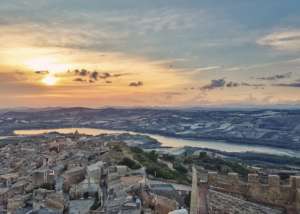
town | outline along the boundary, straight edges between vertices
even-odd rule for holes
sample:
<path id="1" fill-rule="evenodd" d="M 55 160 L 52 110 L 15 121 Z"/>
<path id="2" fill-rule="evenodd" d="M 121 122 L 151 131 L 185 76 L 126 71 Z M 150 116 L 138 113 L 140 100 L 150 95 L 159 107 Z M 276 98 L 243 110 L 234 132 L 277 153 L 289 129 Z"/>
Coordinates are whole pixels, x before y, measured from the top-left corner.
<path id="1" fill-rule="evenodd" d="M 254 169 L 247 169 L 244 173 L 249 173 L 247 181 L 235 171 L 243 173 L 243 169 L 229 171 L 228 176 L 219 170 L 212 171 L 200 164 L 196 164 L 190 155 L 178 163 L 175 159 L 180 159 L 169 154 L 156 152 L 150 149 L 146 149 L 140 144 L 134 145 L 123 142 L 118 142 L 119 138 L 115 136 L 116 141 L 109 141 L 101 135 L 97 136 L 82 135 L 77 132 L 70 134 L 53 133 L 19 138 L 12 143 L 4 144 L 0 147 L 0 213 L 107 213 L 116 214 L 131 213 L 135 214 L 144 213 L 162 214 L 185 213 L 195 214 L 200 213 L 296 213 L 300 211 L 300 176 L 292 176 L 281 182 L 279 175 L 267 175 L 267 184 L 259 184 L 263 178 L 258 175 Z M 209 160 L 213 162 L 217 162 L 213 159 L 209 159 L 209 153 L 201 152 L 195 159 Z M 234 170 L 242 167 L 234 166 L 224 163 L 221 168 L 230 167 Z"/>

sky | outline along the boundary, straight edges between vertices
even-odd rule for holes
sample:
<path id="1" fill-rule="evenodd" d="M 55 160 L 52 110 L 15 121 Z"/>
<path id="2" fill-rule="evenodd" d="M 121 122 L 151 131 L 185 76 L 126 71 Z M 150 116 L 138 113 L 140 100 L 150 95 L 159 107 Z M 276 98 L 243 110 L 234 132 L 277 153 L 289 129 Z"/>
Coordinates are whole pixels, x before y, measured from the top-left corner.
<path id="1" fill-rule="evenodd" d="M 165 107 L 228 106 L 298 106 L 300 102 L 300 0 L 275 1 L 271 0 L 112 0 L 2 0 L 0 6 L 0 108 L 27 106 L 27 107 L 74 106 L 99 107 L 108 106 L 161 106 Z"/>

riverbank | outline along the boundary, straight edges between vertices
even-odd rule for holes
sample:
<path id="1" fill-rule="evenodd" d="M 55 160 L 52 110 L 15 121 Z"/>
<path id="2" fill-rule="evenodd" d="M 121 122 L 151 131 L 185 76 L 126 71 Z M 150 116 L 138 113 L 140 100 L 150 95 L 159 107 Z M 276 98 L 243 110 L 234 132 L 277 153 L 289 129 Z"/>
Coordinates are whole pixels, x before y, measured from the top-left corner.
<path id="1" fill-rule="evenodd" d="M 120 130 L 94 129 L 96 128 L 58 128 L 56 129 L 45 129 L 23 130 L 16 130 L 15 133 L 17 135 L 34 135 L 52 132 L 57 132 L 65 134 L 73 133 L 77 130 L 81 134 L 93 135 L 95 136 L 101 134 L 114 134 L 127 133 L 132 134 L 147 135 L 161 143 L 161 146 L 166 147 L 182 147 L 186 146 L 202 148 L 211 149 L 227 152 L 248 152 L 268 154 L 285 156 L 300 157 L 300 152 L 292 150 L 261 146 L 253 145 L 242 145 L 234 143 L 223 142 L 219 141 L 192 140 L 181 139 L 179 138 L 167 137 L 159 135 L 128 131 Z"/>

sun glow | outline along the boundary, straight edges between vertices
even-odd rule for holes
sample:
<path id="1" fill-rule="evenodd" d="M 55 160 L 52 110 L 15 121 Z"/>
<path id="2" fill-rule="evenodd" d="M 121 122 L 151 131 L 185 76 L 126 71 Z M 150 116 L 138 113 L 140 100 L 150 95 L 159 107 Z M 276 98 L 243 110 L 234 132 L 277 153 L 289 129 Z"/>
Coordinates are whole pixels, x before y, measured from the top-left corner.
<path id="1" fill-rule="evenodd" d="M 58 60 L 52 57 L 43 57 L 41 58 L 34 58 L 29 60 L 25 62 L 26 66 L 35 71 L 41 71 L 58 72 L 62 72 L 68 70 L 68 66 L 65 64 L 59 63 Z"/>
<path id="2" fill-rule="evenodd" d="M 48 75 L 42 79 L 42 83 L 44 83 L 46 85 L 51 86 L 55 85 L 58 81 L 58 78 L 50 74 L 51 75 Z"/>

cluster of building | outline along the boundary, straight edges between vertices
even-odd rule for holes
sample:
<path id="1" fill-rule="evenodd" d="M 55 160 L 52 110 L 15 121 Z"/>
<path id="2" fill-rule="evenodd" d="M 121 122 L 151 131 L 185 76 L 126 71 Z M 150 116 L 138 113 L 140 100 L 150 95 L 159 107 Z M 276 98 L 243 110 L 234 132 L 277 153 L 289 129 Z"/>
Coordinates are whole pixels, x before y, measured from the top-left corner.
<path id="1" fill-rule="evenodd" d="M 238 174 L 232 172 L 226 176 L 211 172 L 207 173 L 204 180 L 193 167 L 192 180 L 192 186 L 175 184 L 168 181 L 164 181 L 153 178 L 149 179 L 144 168 L 133 170 L 124 165 L 120 164 L 120 156 L 124 154 L 116 149 L 116 145 L 120 145 L 120 142 L 106 142 L 96 137 L 81 136 L 77 133 L 68 135 L 63 135 L 55 133 L 50 133 L 38 138 L 24 137 L 13 143 L 0 146 L 0 213 L 25 214 L 34 213 L 57 214 L 67 213 L 76 214 L 91 213 L 98 214 L 187 214 L 188 207 L 191 214 L 206 213 L 248 213 L 252 214 L 267 213 L 300 213 L 300 176 L 291 176 L 289 182 L 284 184 L 277 175 L 269 175 L 265 184 L 261 183 L 259 176 L 255 174 L 249 174 L 247 183 L 240 179 Z"/>
<path id="2" fill-rule="evenodd" d="M 167 183 L 156 183 L 147 179 L 145 169 L 131 170 L 127 166 L 121 165 L 114 161 L 112 152 L 113 148 L 113 143 L 98 142 L 89 140 L 88 137 L 82 137 L 77 133 L 70 135 L 62 135 L 53 133 L 43 136 L 39 142 L 31 141 L 29 136 L 17 143 L 4 145 L 0 149 L 0 213 L 97 213 L 120 214 L 159 213 L 164 214 L 179 209 L 184 203 L 182 199 L 191 191 L 175 185 L 173 186 Z"/>

